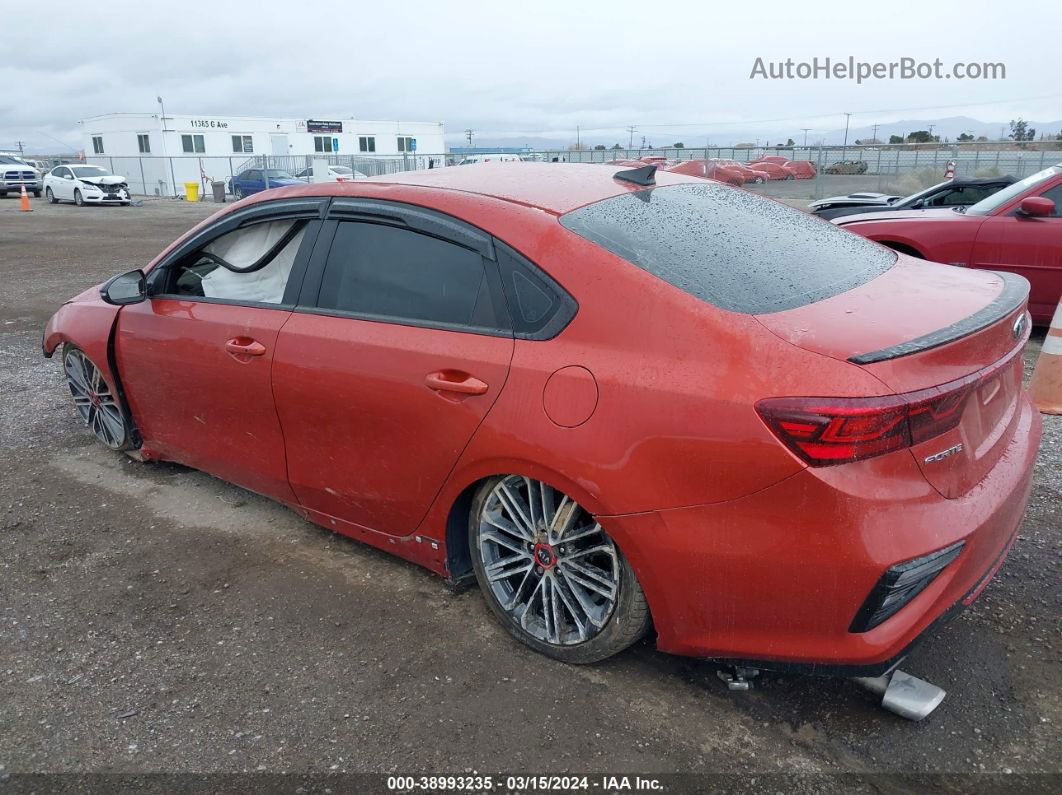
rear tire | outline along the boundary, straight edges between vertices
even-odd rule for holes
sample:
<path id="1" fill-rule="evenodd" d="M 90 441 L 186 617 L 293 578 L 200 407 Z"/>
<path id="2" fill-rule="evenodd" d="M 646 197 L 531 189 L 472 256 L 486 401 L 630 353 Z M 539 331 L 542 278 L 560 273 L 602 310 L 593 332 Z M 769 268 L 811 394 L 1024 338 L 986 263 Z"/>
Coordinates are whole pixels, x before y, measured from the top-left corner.
<path id="1" fill-rule="evenodd" d="M 233 190 L 233 194 L 237 200 L 241 200 L 244 196 L 242 188 L 240 186 L 236 186 Z"/>
<path id="2" fill-rule="evenodd" d="M 475 575 L 490 609 L 513 637 L 542 654 L 567 663 L 584 664 L 597 662 L 621 652 L 645 635 L 651 625 L 647 601 L 630 564 L 595 518 L 568 496 L 542 482 L 524 476 L 510 475 L 491 478 L 477 492 L 470 507 L 469 546 Z"/>

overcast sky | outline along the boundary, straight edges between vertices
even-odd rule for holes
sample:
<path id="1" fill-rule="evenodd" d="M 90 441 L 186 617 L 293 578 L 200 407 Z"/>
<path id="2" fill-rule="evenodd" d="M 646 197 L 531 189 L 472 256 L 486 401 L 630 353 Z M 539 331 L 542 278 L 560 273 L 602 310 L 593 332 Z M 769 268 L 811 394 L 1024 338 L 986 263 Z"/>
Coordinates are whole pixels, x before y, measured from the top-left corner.
<path id="1" fill-rule="evenodd" d="M 5 43 L 0 73 L 0 149 L 27 140 L 34 149 L 80 148 L 77 119 L 114 111 L 155 111 L 155 96 L 163 95 L 168 113 L 443 121 L 453 142 L 468 127 L 482 140 L 534 136 L 574 142 L 576 125 L 582 126 L 584 141 L 626 141 L 625 125 L 634 124 L 654 142 L 731 143 L 732 131 L 812 128 L 814 136 L 844 127 L 844 111 L 853 111 L 852 126 L 902 119 L 966 115 L 985 120 L 1062 118 L 1062 86 L 1057 79 L 1062 3 L 940 2 L 704 2 L 474 2 L 272 2 L 108 2 L 8 2 L 0 21 Z M 923 60 L 1004 62 L 1006 80 L 784 81 L 749 80 L 754 62 L 851 57 L 864 61 Z"/>

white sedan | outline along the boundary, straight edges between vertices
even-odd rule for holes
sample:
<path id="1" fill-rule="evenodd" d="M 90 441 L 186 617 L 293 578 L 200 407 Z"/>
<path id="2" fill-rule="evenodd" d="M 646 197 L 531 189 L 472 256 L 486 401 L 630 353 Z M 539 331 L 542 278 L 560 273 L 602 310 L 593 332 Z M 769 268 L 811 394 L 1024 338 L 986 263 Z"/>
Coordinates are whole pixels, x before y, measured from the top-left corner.
<path id="1" fill-rule="evenodd" d="M 367 175 L 363 173 L 344 166 L 329 166 L 328 171 L 328 177 L 326 181 L 333 182 L 342 182 L 351 181 L 357 179 L 368 179 Z M 304 179 L 311 182 L 313 181 L 313 168 L 309 167 L 297 173 L 295 176 L 300 179 Z"/>
<path id="2" fill-rule="evenodd" d="M 55 204 L 62 200 L 72 201 L 79 206 L 87 204 L 113 204 L 130 205 L 130 197 L 125 177 L 111 174 L 104 168 L 93 165 L 57 165 L 43 179 L 46 198 L 50 203 Z"/>

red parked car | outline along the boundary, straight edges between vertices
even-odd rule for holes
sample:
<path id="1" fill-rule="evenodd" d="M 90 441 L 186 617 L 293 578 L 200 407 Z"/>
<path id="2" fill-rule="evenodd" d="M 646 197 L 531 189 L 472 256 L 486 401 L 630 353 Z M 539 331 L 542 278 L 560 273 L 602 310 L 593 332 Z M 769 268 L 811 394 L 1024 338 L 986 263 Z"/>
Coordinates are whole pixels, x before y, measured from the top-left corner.
<path id="1" fill-rule="evenodd" d="M 1062 167 L 1060 163 L 1010 185 L 968 207 L 901 211 L 887 214 L 860 214 L 841 217 L 833 221 L 838 225 L 912 256 L 953 265 L 1022 274 L 1031 284 L 1029 306 L 1033 321 L 1040 325 L 1048 325 L 1062 295 Z"/>
<path id="2" fill-rule="evenodd" d="M 501 624 L 521 642 L 563 661 L 590 662 L 615 654 L 655 627 L 657 647 L 668 652 L 839 674 L 884 673 L 937 620 L 975 598 L 1005 558 L 1025 508 L 1041 425 L 1021 386 L 1027 283 L 1017 276 L 926 265 L 769 199 L 685 175 L 593 165 L 524 164 L 421 170 L 364 181 L 304 185 L 265 191 L 222 210 L 167 247 L 154 261 L 69 300 L 46 325 L 44 353 L 60 353 L 74 406 L 99 440 L 114 450 L 138 449 L 141 459 L 179 461 L 276 499 L 315 522 L 406 558 L 454 580 L 476 580 Z"/>
<path id="3" fill-rule="evenodd" d="M 668 172 L 715 180 L 740 188 L 747 181 L 743 169 L 735 168 L 718 161 L 708 160 L 683 160 L 668 166 L 664 169 Z"/>
<path id="4" fill-rule="evenodd" d="M 720 159 L 690 160 L 673 161 L 665 165 L 659 166 L 662 170 L 716 180 L 737 187 L 750 183 L 765 183 L 769 177 L 766 172 L 754 170 L 736 161 Z"/>
<path id="5" fill-rule="evenodd" d="M 797 171 L 788 164 L 779 164 L 771 162 L 761 162 L 749 163 L 749 166 L 767 173 L 769 180 L 791 180 L 797 178 Z"/>
<path id="6" fill-rule="evenodd" d="M 784 167 L 787 173 L 792 173 L 792 178 L 799 179 L 813 179 L 817 174 L 815 164 L 810 161 L 792 161 L 780 156 L 764 156 L 748 163 L 749 167 L 756 168 L 761 164 L 773 164 Z M 787 177 L 772 177 L 775 178 L 789 178 Z"/>

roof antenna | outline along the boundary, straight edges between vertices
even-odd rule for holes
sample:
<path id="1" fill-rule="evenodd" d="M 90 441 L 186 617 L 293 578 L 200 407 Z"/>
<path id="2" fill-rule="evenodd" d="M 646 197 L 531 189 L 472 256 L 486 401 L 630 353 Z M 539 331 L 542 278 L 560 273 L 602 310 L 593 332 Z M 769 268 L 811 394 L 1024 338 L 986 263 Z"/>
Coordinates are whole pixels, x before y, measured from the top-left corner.
<path id="1" fill-rule="evenodd" d="M 651 164 L 642 167 L 620 171 L 613 174 L 613 178 L 644 186 L 651 186 L 656 184 L 655 177 L 655 173 L 657 169 L 656 165 Z"/>

